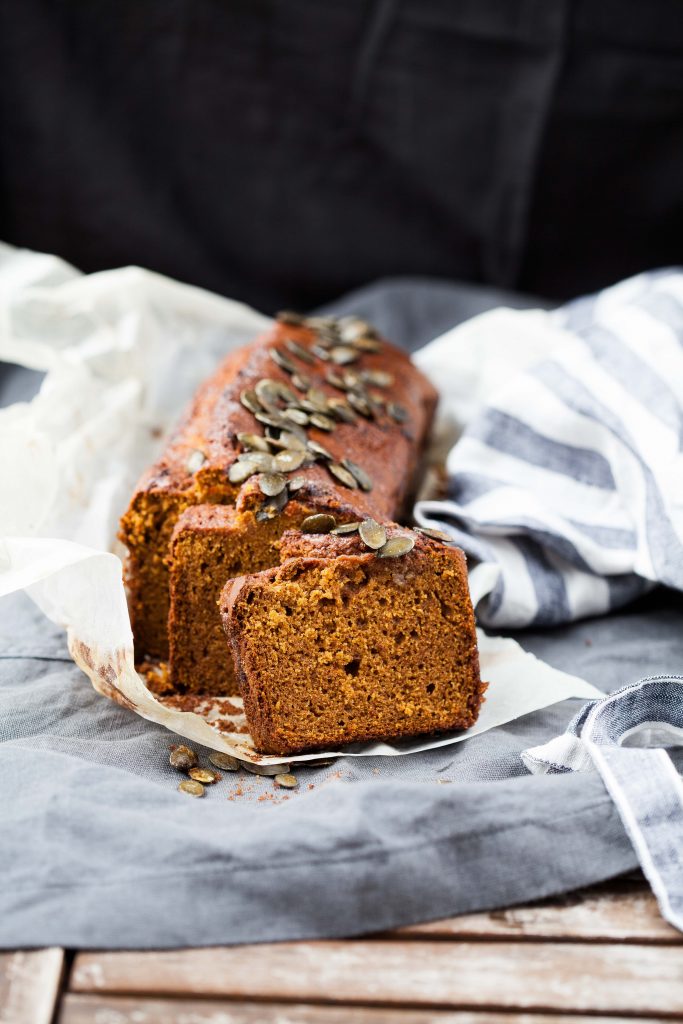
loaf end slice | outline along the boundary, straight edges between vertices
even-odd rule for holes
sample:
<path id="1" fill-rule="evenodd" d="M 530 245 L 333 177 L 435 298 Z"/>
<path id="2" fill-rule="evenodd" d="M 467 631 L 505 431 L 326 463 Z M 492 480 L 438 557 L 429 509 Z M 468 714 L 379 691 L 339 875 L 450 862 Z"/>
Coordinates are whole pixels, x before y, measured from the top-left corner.
<path id="1" fill-rule="evenodd" d="M 361 550 L 360 542 L 347 537 L 311 540 L 312 557 L 303 554 L 287 559 L 281 566 L 229 582 L 221 595 L 221 616 L 234 656 L 249 728 L 258 751 L 286 755 L 361 741 L 385 739 L 469 728 L 476 721 L 485 687 L 480 678 L 474 619 L 468 588 L 465 560 L 462 551 L 412 533 L 414 549 L 402 557 L 384 558 Z M 306 549 L 307 539 L 284 535 L 282 549 Z"/>

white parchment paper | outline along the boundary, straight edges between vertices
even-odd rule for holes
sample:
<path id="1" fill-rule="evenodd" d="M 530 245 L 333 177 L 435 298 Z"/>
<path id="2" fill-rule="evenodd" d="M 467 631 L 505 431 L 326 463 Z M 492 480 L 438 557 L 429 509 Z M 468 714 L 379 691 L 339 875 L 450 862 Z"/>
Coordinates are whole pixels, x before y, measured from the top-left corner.
<path id="1" fill-rule="evenodd" d="M 0 411 L 0 597 L 24 588 L 50 619 L 66 628 L 70 653 L 101 694 L 191 740 L 251 761 L 277 763 L 286 759 L 256 755 L 247 733 L 239 699 L 208 699 L 191 712 L 168 708 L 149 691 L 134 668 L 132 638 L 122 579 L 121 552 L 115 539 L 119 516 L 126 507 L 139 473 L 161 452 L 164 437 L 195 390 L 227 352 L 249 341 L 269 320 L 246 306 L 134 267 L 85 276 L 57 258 L 0 245 L 0 359 L 47 372 L 40 391 L 30 403 L 18 403 Z M 342 752 L 358 756 L 404 754 L 459 741 L 569 697 L 600 697 L 599 691 L 579 678 L 557 671 L 526 652 L 513 640 L 487 637 L 480 631 L 481 670 L 490 687 L 478 723 L 467 732 L 395 743 L 355 744 Z M 418 361 L 444 393 L 441 422 L 451 429 L 470 407 L 476 365 L 468 364 L 468 388 L 458 397 L 455 381 L 440 382 L 438 353 L 442 338 L 423 350 Z M 457 330 L 507 336 L 500 321 L 510 317 L 518 334 L 521 314 L 499 310 L 452 332 L 457 345 Z M 486 580 L 472 580 L 473 588 L 486 590 Z M 312 759 L 340 753 L 331 751 L 308 756 Z"/>

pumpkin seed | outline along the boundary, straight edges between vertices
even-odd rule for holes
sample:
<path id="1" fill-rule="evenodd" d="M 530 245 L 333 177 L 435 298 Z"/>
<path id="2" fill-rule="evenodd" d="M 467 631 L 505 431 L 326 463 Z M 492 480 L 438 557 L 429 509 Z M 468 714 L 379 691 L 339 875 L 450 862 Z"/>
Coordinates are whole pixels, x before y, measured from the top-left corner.
<path id="1" fill-rule="evenodd" d="M 218 751 L 211 751 L 208 756 L 211 763 L 216 767 L 222 770 L 234 772 L 238 771 L 241 765 L 238 759 L 226 753 Z"/>
<path id="2" fill-rule="evenodd" d="M 204 797 L 205 793 L 205 788 L 201 783 L 192 779 L 187 779 L 180 782 L 178 786 L 178 790 L 186 793 L 196 798 Z"/>
<path id="3" fill-rule="evenodd" d="M 219 781 L 221 777 L 218 773 L 211 770 L 199 767 L 197 767 L 190 770 L 189 773 L 190 778 L 195 781 L 207 785 L 212 785 Z"/>
<path id="4" fill-rule="evenodd" d="M 371 407 L 365 397 L 349 390 L 347 398 L 349 405 L 357 412 L 367 419 L 373 419 L 374 415 Z"/>
<path id="5" fill-rule="evenodd" d="M 302 475 L 297 475 L 289 480 L 288 488 L 290 492 L 295 492 L 301 489 L 306 483 L 306 478 Z"/>
<path id="6" fill-rule="evenodd" d="M 370 327 L 365 321 L 358 317 L 350 315 L 339 318 L 338 323 L 338 328 L 341 338 L 347 342 L 352 342 L 358 337 L 365 334 Z"/>
<path id="7" fill-rule="evenodd" d="M 274 347 L 269 350 L 269 354 L 271 358 L 279 367 L 287 372 L 292 374 L 296 372 L 296 367 L 285 353 Z"/>
<path id="8" fill-rule="evenodd" d="M 354 339 L 352 343 L 355 348 L 362 352 L 373 353 L 380 352 L 382 347 L 380 342 L 375 338 L 368 334 L 364 334 Z"/>
<path id="9" fill-rule="evenodd" d="M 424 528 L 416 526 L 414 530 L 430 538 L 447 543 L 454 543 L 453 538 L 447 533 L 438 529 L 428 528 Z"/>
<path id="10" fill-rule="evenodd" d="M 387 541 L 387 536 L 385 528 L 372 518 L 367 518 L 359 525 L 359 534 L 365 545 L 373 550 L 377 550 L 383 547 Z"/>
<path id="11" fill-rule="evenodd" d="M 282 788 L 292 789 L 298 787 L 298 781 L 295 776 L 289 773 L 275 775 L 274 781 L 276 785 Z"/>
<path id="12" fill-rule="evenodd" d="M 288 500 L 288 489 L 285 487 L 280 493 L 272 497 L 266 502 L 264 502 L 256 513 L 255 517 L 258 522 L 265 522 L 270 521 L 277 517 L 282 511 L 286 505 Z"/>
<path id="13" fill-rule="evenodd" d="M 303 326 L 306 322 L 306 318 L 304 315 L 288 310 L 281 310 L 276 315 L 277 322 L 293 326 Z"/>
<path id="14" fill-rule="evenodd" d="M 326 381 L 331 385 L 341 390 L 346 390 L 344 379 L 336 370 L 330 369 L 326 374 Z"/>
<path id="15" fill-rule="evenodd" d="M 326 432 L 331 432 L 335 430 L 336 426 L 335 422 L 326 415 L 315 412 L 310 417 L 310 424 Z"/>
<path id="16" fill-rule="evenodd" d="M 286 339 L 285 344 L 289 351 L 291 353 L 301 360 L 309 364 L 315 364 L 315 359 L 311 352 L 292 339 Z"/>
<path id="17" fill-rule="evenodd" d="M 186 471 L 192 474 L 196 473 L 206 461 L 206 457 L 204 453 L 197 449 L 194 449 L 188 456 L 186 463 Z"/>
<path id="18" fill-rule="evenodd" d="M 258 451 L 266 454 L 270 453 L 270 447 L 268 441 L 264 436 L 251 433 L 237 433 L 237 439 L 241 445 L 251 453 Z"/>
<path id="19" fill-rule="evenodd" d="M 301 524 L 300 530 L 305 533 L 329 533 L 336 525 L 336 521 L 334 515 L 320 513 L 311 515 L 305 518 Z"/>
<path id="20" fill-rule="evenodd" d="M 352 474 L 363 491 L 368 492 L 372 490 L 373 484 L 371 479 L 362 467 L 351 460 L 346 458 L 342 460 L 342 465 Z"/>
<path id="21" fill-rule="evenodd" d="M 354 476 L 343 466 L 335 462 L 330 462 L 327 467 L 330 473 L 338 479 L 343 484 L 351 489 L 357 489 L 358 485 Z"/>
<path id="22" fill-rule="evenodd" d="M 256 393 L 253 389 L 244 389 L 240 395 L 240 401 L 242 405 L 255 415 L 261 412 L 262 408 L 258 399 Z"/>
<path id="23" fill-rule="evenodd" d="M 408 418 L 408 412 L 404 407 L 397 403 L 393 402 L 389 402 L 387 405 L 387 413 L 398 423 L 404 423 Z"/>
<path id="24" fill-rule="evenodd" d="M 307 391 L 311 386 L 311 380 L 307 375 L 299 373 L 292 374 L 291 380 L 292 384 L 299 390 L 303 392 Z"/>
<path id="25" fill-rule="evenodd" d="M 252 462 L 242 462 L 236 461 L 229 467 L 228 474 L 228 478 L 231 483 L 240 484 L 244 482 L 260 469 Z"/>
<path id="26" fill-rule="evenodd" d="M 281 431 L 277 439 L 272 439 L 271 443 L 275 448 L 306 452 L 307 450 L 307 436 L 305 431 L 296 429 L 293 425 L 288 425 L 289 429 Z"/>
<path id="27" fill-rule="evenodd" d="M 347 535 L 358 531 L 361 524 L 358 522 L 353 523 L 343 524 L 334 528 L 330 533 L 337 535 Z"/>
<path id="28" fill-rule="evenodd" d="M 278 453 L 274 458 L 274 463 L 277 473 L 283 473 L 292 472 L 300 468 L 306 460 L 306 453 L 302 451 L 285 450 Z"/>
<path id="29" fill-rule="evenodd" d="M 187 746 L 182 744 L 175 747 L 171 752 L 169 758 L 169 762 L 171 766 L 181 771 L 187 771 L 197 765 L 198 761 L 197 755 L 195 751 Z"/>
<path id="30" fill-rule="evenodd" d="M 330 351 L 330 357 L 333 362 L 338 365 L 346 365 L 355 361 L 358 357 L 357 351 L 351 346 L 334 346 Z"/>
<path id="31" fill-rule="evenodd" d="M 276 776 L 285 773 L 289 771 L 289 764 L 284 765 L 282 764 L 275 765 L 267 764 L 257 764 L 246 761 L 240 764 L 245 770 L 253 774 L 264 776 Z"/>
<path id="32" fill-rule="evenodd" d="M 359 374 L 364 383 L 383 388 L 391 387 L 394 382 L 394 376 L 389 372 L 378 370 L 364 370 Z"/>
<path id="33" fill-rule="evenodd" d="M 324 446 L 313 440 L 308 440 L 307 445 L 308 449 L 315 455 L 319 456 L 327 460 L 333 460 L 333 456 Z"/>
<path id="34" fill-rule="evenodd" d="M 306 318 L 306 326 L 317 331 L 337 331 L 337 321 L 334 317 L 314 316 L 310 316 Z"/>
<path id="35" fill-rule="evenodd" d="M 281 428 L 286 425 L 286 421 L 282 415 L 277 411 L 271 410 L 272 411 L 256 413 L 255 416 L 256 420 L 262 424 L 278 428 Z"/>
<path id="36" fill-rule="evenodd" d="M 297 407 L 292 407 L 284 410 L 283 414 L 285 418 L 301 426 L 305 426 L 308 424 L 309 418 L 308 414 L 303 410 Z"/>
<path id="37" fill-rule="evenodd" d="M 272 454 L 259 451 L 252 451 L 237 454 L 237 462 L 241 464 L 249 464 L 264 472 L 273 472 L 273 458 Z"/>
<path id="38" fill-rule="evenodd" d="M 398 557 L 407 554 L 413 549 L 415 542 L 413 538 L 406 535 L 400 535 L 390 538 L 378 552 L 378 557 Z"/>
<path id="39" fill-rule="evenodd" d="M 328 404 L 328 398 L 324 391 L 318 388 L 312 387 L 307 391 L 306 398 L 307 402 L 315 409 L 313 410 L 324 414 L 327 412 Z"/>
<path id="40" fill-rule="evenodd" d="M 328 351 L 320 344 L 316 344 L 311 347 L 311 352 L 319 359 L 323 361 L 330 361 L 330 355 Z"/>
<path id="41" fill-rule="evenodd" d="M 258 481 L 261 492 L 268 497 L 274 497 L 280 494 L 287 485 L 286 477 L 277 471 L 276 473 L 267 473 L 261 474 Z"/>
<path id="42" fill-rule="evenodd" d="M 328 400 L 328 411 L 336 416 L 340 421 L 348 423 L 356 423 L 358 420 L 356 413 L 351 409 L 344 399 L 338 398 L 332 398 Z"/>

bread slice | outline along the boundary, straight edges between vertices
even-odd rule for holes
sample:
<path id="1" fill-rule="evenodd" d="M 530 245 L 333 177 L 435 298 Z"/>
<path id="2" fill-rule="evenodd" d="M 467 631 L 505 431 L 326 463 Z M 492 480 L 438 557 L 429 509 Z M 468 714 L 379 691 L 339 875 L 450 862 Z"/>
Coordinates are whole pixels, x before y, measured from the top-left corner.
<path id="1" fill-rule="evenodd" d="M 480 680 L 476 635 L 464 555 L 460 550 L 408 530 L 390 528 L 388 536 L 408 536 L 415 544 L 408 554 L 387 558 L 367 550 L 358 536 L 318 536 L 289 531 L 281 539 L 281 566 L 230 581 L 221 594 L 221 616 L 233 653 L 250 732 L 258 751 L 286 755 L 317 749 L 333 749 L 343 744 L 468 728 L 476 721 L 485 687 Z"/>

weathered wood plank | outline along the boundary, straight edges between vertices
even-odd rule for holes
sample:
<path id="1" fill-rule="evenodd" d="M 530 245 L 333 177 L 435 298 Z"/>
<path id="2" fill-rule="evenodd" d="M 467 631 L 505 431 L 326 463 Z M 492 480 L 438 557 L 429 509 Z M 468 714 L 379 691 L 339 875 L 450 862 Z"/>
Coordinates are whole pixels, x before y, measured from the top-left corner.
<path id="1" fill-rule="evenodd" d="M 679 946 L 637 946 L 622 944 L 471 942 L 357 940 L 342 942 L 308 942 L 147 953 L 81 953 L 75 960 L 70 987 L 76 992 L 213 997 L 465 1009 L 498 1009 L 620 1014 L 661 1017 L 683 1014 L 683 955 Z"/>
<path id="2" fill-rule="evenodd" d="M 0 1024 L 51 1024 L 54 1014 L 64 967 L 64 951 L 57 947 L 37 950 L 0 953 Z"/>
<path id="3" fill-rule="evenodd" d="M 654 897 L 646 884 L 635 882 L 608 888 L 589 890 L 562 898 L 488 913 L 476 913 L 424 924 L 405 927 L 389 934 L 407 939 L 433 938 L 495 938 L 567 941 L 617 941 L 637 943 L 683 943 L 683 935 L 662 918 Z"/>
<path id="4" fill-rule="evenodd" d="M 626 1018 L 545 1015 L 541 1014 L 479 1013 L 432 1010 L 403 1010 L 396 1008 L 379 1008 L 301 1004 L 232 1002 L 224 1000 L 142 999 L 138 997 L 111 997 L 68 994 L 63 1000 L 57 1024 L 170 1024 L 582 1024 L 625 1024 Z M 628 1018 L 628 1024 L 656 1024 L 654 1018 Z"/>

